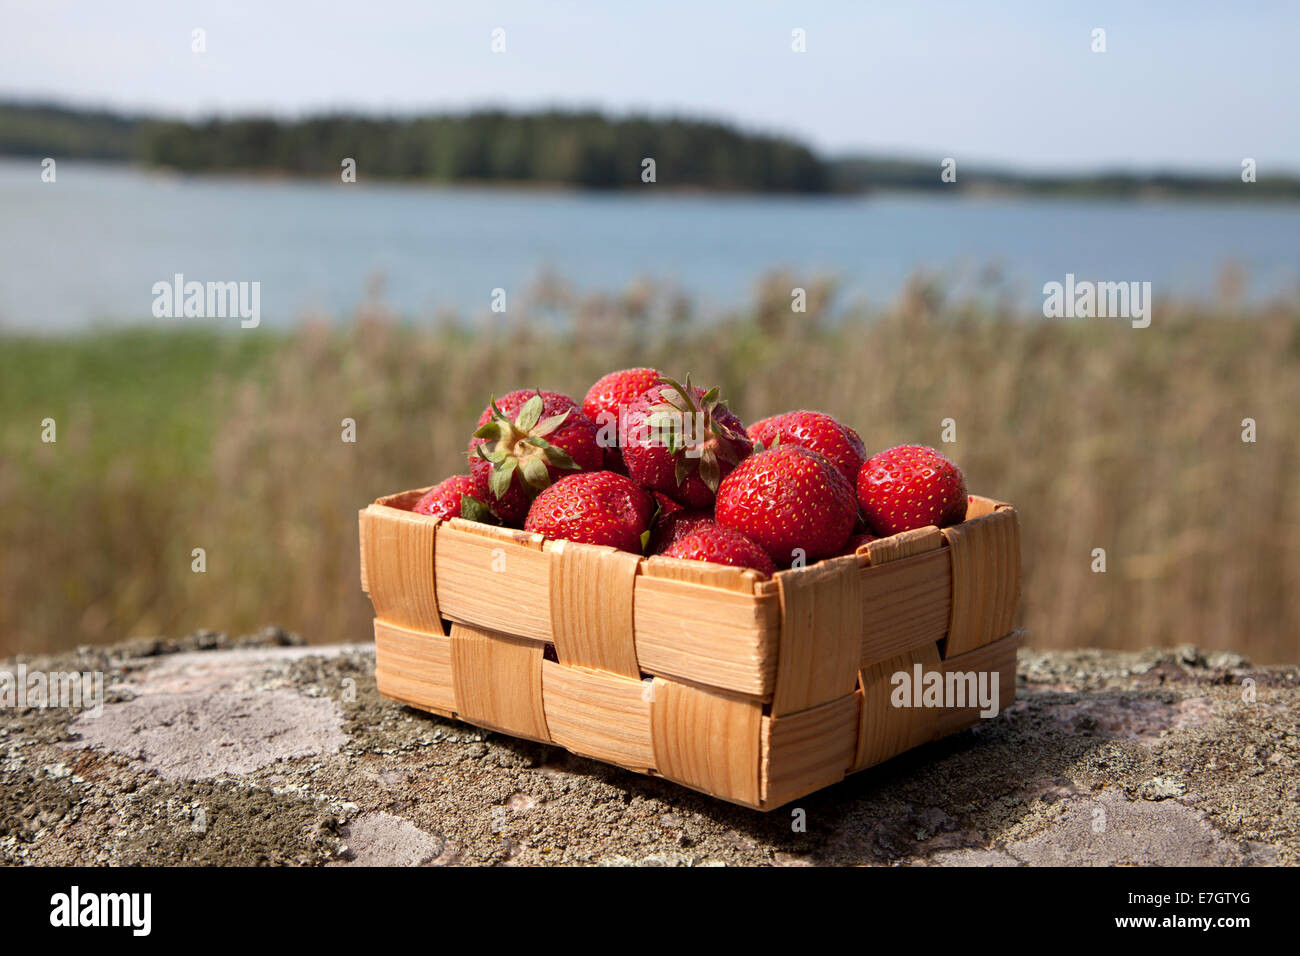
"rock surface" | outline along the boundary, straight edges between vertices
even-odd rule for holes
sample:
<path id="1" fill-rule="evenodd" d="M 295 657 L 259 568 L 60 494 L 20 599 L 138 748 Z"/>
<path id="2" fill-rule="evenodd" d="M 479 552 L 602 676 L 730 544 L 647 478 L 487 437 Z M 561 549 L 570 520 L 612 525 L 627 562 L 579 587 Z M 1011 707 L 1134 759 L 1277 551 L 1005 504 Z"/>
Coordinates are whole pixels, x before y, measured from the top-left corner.
<path id="1" fill-rule="evenodd" d="M 1300 669 L 1259 669 L 1232 655 L 1183 650 L 1141 653 L 1021 651 L 1016 705 L 976 728 L 916 750 L 766 815 L 734 807 L 671 784 L 406 708 L 378 697 L 373 678 L 373 649 L 367 646 L 307 647 L 279 630 L 236 640 L 206 631 L 177 642 L 143 641 L 22 662 L 29 672 L 103 672 L 103 714 L 35 707 L 0 710 L 0 862 L 14 864 L 395 864 L 813 865 L 1294 864 L 1300 862 Z M 0 671 L 15 673 L 19 661 L 6 661 Z"/>

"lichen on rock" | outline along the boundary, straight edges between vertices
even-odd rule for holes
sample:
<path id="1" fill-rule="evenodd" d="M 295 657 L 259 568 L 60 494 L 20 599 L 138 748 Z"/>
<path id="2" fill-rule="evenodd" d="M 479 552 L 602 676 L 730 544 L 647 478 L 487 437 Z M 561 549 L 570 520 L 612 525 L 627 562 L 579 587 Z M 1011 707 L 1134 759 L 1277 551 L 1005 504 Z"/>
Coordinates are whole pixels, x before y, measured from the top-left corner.
<path id="1" fill-rule="evenodd" d="M 953 737 L 919 748 L 769 814 L 746 810 L 652 778 L 403 707 L 377 695 L 370 645 L 311 647 L 280 630 L 242 638 L 204 632 L 176 641 L 144 641 L 25 661 L 29 669 L 103 671 L 106 703 L 101 718 L 57 709 L 8 710 L 0 720 L 0 862 L 48 864 L 392 864 L 819 865 L 1251 864 L 1300 862 L 1300 671 L 1254 667 L 1237 656 L 1186 648 L 1142 653 L 1021 651 L 1016 703 L 1000 716 Z"/>

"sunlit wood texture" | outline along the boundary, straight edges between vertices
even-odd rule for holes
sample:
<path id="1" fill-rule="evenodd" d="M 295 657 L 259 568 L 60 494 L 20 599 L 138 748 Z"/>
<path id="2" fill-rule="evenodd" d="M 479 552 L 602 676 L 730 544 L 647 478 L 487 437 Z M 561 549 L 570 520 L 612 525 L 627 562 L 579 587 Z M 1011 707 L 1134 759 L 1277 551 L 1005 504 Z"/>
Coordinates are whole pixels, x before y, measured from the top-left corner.
<path id="1" fill-rule="evenodd" d="M 376 646 L 376 682 L 380 694 L 409 705 L 445 716 L 453 716 L 456 708 L 452 668 L 451 639 L 445 635 L 421 633 L 376 619 L 374 626 Z"/>
<path id="2" fill-rule="evenodd" d="M 438 519 L 381 505 L 372 505 L 359 513 L 359 527 L 363 586 L 367 587 L 377 617 L 384 621 L 424 633 L 443 634 L 434 576 L 434 548 Z"/>
<path id="3" fill-rule="evenodd" d="M 550 741 L 545 719 L 542 692 L 542 667 L 545 645 L 511 635 L 453 622 L 450 638 L 457 714 L 466 721 L 514 735 L 546 742 Z"/>
<path id="4" fill-rule="evenodd" d="M 938 528 L 932 525 L 921 528 L 905 531 L 889 537 L 877 539 L 866 544 L 858 550 L 865 550 L 872 565 L 879 565 L 920 554 L 937 550 L 944 546 L 944 539 Z"/>
<path id="5" fill-rule="evenodd" d="M 659 772 L 669 779 L 732 801 L 756 807 L 762 803 L 759 779 L 763 709 L 760 702 L 656 677 L 654 681 L 651 721 L 655 762 Z"/>
<path id="6" fill-rule="evenodd" d="M 827 559 L 806 567 L 777 573 L 782 619 L 776 679 L 770 713 L 774 716 L 796 713 L 840 698 L 852 692 L 857 680 L 856 670 L 861 656 L 863 620 L 862 573 L 856 556 Z"/>
<path id="7" fill-rule="evenodd" d="M 641 671 L 658 676 L 673 677 L 723 690 L 763 698 L 771 697 L 776 671 L 777 647 L 780 637 L 780 608 L 777 593 L 755 594 L 755 574 L 721 566 L 655 557 L 645 561 L 635 583 L 634 620 L 636 653 Z"/>
<path id="8" fill-rule="evenodd" d="M 784 716 L 764 716 L 762 724 L 760 778 L 764 809 L 770 809 L 842 780 L 854 760 L 858 728 L 859 695 L 855 692 L 813 708 Z"/>
<path id="9" fill-rule="evenodd" d="M 612 549 L 561 541 L 550 548 L 550 593 L 552 634 L 559 663 L 605 671 L 640 680 L 633 630 L 634 586 L 641 560 L 640 556 Z"/>
<path id="10" fill-rule="evenodd" d="M 977 514 L 960 524 L 943 529 L 951 561 L 952 583 L 952 600 L 947 639 L 943 648 L 944 658 L 962 654 L 1008 634 L 1012 630 L 1019 596 L 1020 559 L 1018 516 L 1013 507 L 978 498 L 973 509 Z"/>
<path id="11" fill-rule="evenodd" d="M 435 549 L 438 572 L 438 600 L 441 612 L 449 620 L 499 631 L 518 637 L 549 643 L 552 636 L 550 605 L 550 556 L 543 551 L 543 538 L 538 535 L 453 518 L 440 527 Z"/>
<path id="12" fill-rule="evenodd" d="M 655 759 L 651 739 L 651 683 L 606 672 L 544 660 L 542 674 L 543 698 L 547 728 L 554 743 L 578 754 L 641 771 L 655 769 Z"/>

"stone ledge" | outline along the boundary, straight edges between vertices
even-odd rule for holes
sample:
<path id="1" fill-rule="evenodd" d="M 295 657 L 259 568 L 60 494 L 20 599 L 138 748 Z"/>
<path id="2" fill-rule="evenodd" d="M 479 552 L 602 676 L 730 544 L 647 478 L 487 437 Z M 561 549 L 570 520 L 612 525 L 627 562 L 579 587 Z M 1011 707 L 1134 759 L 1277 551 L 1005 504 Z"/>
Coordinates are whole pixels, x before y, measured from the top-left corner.
<path id="1" fill-rule="evenodd" d="M 979 727 L 914 751 L 767 815 L 733 807 L 673 785 L 402 707 L 377 696 L 369 645 L 312 647 L 279 630 L 235 640 L 208 631 L 177 641 L 144 641 L 22 661 L 29 671 L 103 671 L 106 703 L 101 717 L 54 709 L 0 710 L 0 862 L 14 864 L 382 864 L 813 865 L 1294 864 L 1300 861 L 1300 670 L 1253 667 L 1235 655 L 1183 649 L 1149 653 L 1021 651 L 1016 705 Z M 791 828 L 796 805 L 806 819 L 806 833 Z"/>

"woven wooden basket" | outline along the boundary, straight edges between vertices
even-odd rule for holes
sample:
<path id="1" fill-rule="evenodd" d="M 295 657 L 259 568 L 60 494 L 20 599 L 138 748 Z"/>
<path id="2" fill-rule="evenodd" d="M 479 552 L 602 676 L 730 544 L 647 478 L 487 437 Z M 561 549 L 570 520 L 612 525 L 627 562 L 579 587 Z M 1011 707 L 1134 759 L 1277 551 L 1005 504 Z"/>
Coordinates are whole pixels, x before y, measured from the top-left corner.
<path id="1" fill-rule="evenodd" d="M 964 523 L 940 530 L 931 526 L 871 542 L 854 554 L 763 578 L 751 571 L 660 557 L 651 558 L 455 519 L 441 520 L 408 510 L 427 488 L 381 498 L 360 513 L 361 580 L 375 608 L 376 672 L 380 693 L 417 708 L 668 779 L 723 799 L 762 810 L 770 810 L 923 743 L 974 725 L 980 708 L 893 707 L 891 677 L 897 672 L 999 672 L 999 710 L 1015 697 L 1015 650 L 1021 635 L 1012 630 L 1019 588 L 1019 522 L 1012 506 L 975 495 Z"/>

